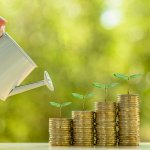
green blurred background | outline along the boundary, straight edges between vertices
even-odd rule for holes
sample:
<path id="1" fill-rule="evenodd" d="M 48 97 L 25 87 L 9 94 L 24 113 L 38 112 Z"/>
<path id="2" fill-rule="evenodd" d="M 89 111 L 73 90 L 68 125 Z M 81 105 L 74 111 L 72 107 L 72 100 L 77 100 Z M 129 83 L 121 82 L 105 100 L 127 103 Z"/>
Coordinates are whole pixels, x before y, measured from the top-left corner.
<path id="1" fill-rule="evenodd" d="M 27 0 L 23 1 L 17 0 L 0 0 L 0 15 L 8 20 L 6 31 L 22 46 L 35 62 L 39 66 L 26 79 L 23 83 L 25 84 L 43 79 L 43 74 L 44 70 L 48 71 L 52 77 L 55 88 L 55 92 L 51 92 L 45 87 L 43 87 L 8 98 L 6 102 L 0 101 L 0 142 L 48 142 L 48 117 L 59 117 L 58 108 L 53 108 L 47 103 L 50 101 L 72 101 L 73 104 L 63 109 L 63 117 L 71 117 L 71 110 L 81 110 L 81 101 L 74 99 L 71 95 L 72 92 L 77 92 L 82 94 L 92 92 L 96 94 L 94 98 L 87 101 L 86 106 L 87 110 L 93 110 L 93 101 L 102 101 L 104 96 L 104 91 L 93 88 L 91 84 L 95 81 L 103 83 L 118 82 L 122 84 L 109 92 L 110 101 L 115 101 L 117 93 L 126 93 L 127 87 L 126 83 L 119 81 L 113 77 L 113 73 L 123 73 L 127 74 L 140 73 L 144 74 L 142 78 L 137 80 L 133 80 L 130 84 L 133 93 L 138 93 L 141 98 L 141 110 L 140 114 L 141 120 L 141 141 L 150 141 L 150 65 L 150 7 L 150 1 L 146 0 L 132 0 L 128 1 L 124 0 L 42 0 Z"/>

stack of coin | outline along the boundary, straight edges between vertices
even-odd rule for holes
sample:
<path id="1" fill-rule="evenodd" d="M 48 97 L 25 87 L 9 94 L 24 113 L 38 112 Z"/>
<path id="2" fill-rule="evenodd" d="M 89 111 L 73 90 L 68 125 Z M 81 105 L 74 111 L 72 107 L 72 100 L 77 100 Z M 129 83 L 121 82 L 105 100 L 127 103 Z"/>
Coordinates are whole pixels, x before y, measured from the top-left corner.
<path id="1" fill-rule="evenodd" d="M 50 145 L 55 146 L 68 146 L 72 144 L 72 119 L 64 118 L 49 118 L 49 141 Z"/>
<path id="2" fill-rule="evenodd" d="M 72 112 L 73 126 L 73 145 L 78 146 L 90 146 L 94 145 L 94 112 L 92 111 L 74 111 Z"/>
<path id="3" fill-rule="evenodd" d="M 95 118 L 96 126 L 96 145 L 101 146 L 113 146 L 117 145 L 117 139 L 116 122 L 116 103 L 110 102 L 95 102 L 95 114 L 96 120 Z"/>
<path id="4" fill-rule="evenodd" d="M 139 96 L 137 95 L 125 94 L 127 95 L 118 95 L 117 98 L 119 103 L 118 104 L 118 115 L 119 123 L 118 121 L 119 129 L 118 137 L 119 139 L 119 145 L 124 146 L 138 146 L 140 141 L 139 128 L 140 123 L 139 114 Z"/>

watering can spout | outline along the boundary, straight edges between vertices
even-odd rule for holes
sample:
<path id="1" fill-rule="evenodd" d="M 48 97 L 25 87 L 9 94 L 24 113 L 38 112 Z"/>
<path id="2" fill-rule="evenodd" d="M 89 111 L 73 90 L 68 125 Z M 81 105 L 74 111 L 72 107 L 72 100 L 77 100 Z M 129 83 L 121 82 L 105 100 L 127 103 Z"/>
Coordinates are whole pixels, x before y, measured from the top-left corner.
<path id="1" fill-rule="evenodd" d="M 44 71 L 44 80 L 29 84 L 15 87 L 9 94 L 9 96 L 12 96 L 20 93 L 34 89 L 39 87 L 44 86 L 46 85 L 49 90 L 54 91 L 54 87 L 51 79 L 47 71 Z"/>

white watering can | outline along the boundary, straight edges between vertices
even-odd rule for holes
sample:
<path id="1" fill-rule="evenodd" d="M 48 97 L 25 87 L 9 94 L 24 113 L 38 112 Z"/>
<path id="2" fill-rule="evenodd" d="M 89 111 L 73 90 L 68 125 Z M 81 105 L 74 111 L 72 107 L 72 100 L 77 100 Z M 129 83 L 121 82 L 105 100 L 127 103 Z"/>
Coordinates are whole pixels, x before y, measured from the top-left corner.
<path id="1" fill-rule="evenodd" d="M 54 91 L 54 89 L 52 81 L 47 71 L 44 71 L 44 80 L 33 83 L 26 85 L 19 86 L 22 81 L 37 67 L 35 63 L 33 61 L 24 51 L 7 33 L 4 33 L 2 37 L 0 37 L 0 98 L 1 100 L 5 100 L 10 96 L 27 91 L 33 89 L 46 85 L 51 91 Z"/>

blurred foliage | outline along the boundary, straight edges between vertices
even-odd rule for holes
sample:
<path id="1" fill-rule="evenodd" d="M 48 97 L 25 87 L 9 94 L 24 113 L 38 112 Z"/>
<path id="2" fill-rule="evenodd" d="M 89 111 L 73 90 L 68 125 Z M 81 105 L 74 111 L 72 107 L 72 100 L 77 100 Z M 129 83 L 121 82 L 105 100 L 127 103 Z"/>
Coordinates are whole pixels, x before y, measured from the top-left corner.
<path id="1" fill-rule="evenodd" d="M 132 0 L 128 1 L 122 0 L 93 0 L 91 1 L 85 0 L 27 0 L 23 1 L 17 0 L 0 0 L 0 15 L 8 20 L 6 30 L 25 50 L 35 62 L 39 66 L 28 77 L 22 84 L 25 84 L 43 79 L 43 73 L 46 69 L 50 74 L 53 80 L 55 87 L 55 92 L 51 92 L 45 87 L 43 87 L 8 98 L 6 102 L 0 101 L 0 142 L 48 142 L 48 117 L 59 117 L 59 113 L 57 109 L 49 106 L 48 102 L 57 99 L 63 99 L 74 103 L 63 112 L 63 117 L 71 117 L 71 110 L 81 110 L 81 103 L 70 95 L 73 92 L 79 92 L 87 94 L 89 91 L 95 94 L 94 98 L 86 103 L 88 110 L 93 109 L 93 101 L 104 100 L 104 92 L 97 89 L 92 86 L 92 82 L 101 82 L 99 83 L 119 82 L 121 85 L 111 91 L 109 99 L 115 102 L 117 93 L 127 93 L 127 87 L 126 82 L 118 80 L 113 77 L 113 73 L 122 73 L 126 74 L 139 73 L 145 74 L 141 79 L 131 81 L 130 85 L 133 93 L 139 93 L 141 100 L 141 141 L 150 141 L 150 99 L 150 49 L 150 23 L 149 19 L 150 15 L 150 1 L 144 0 Z M 109 9 L 116 13 L 110 13 Z"/>

